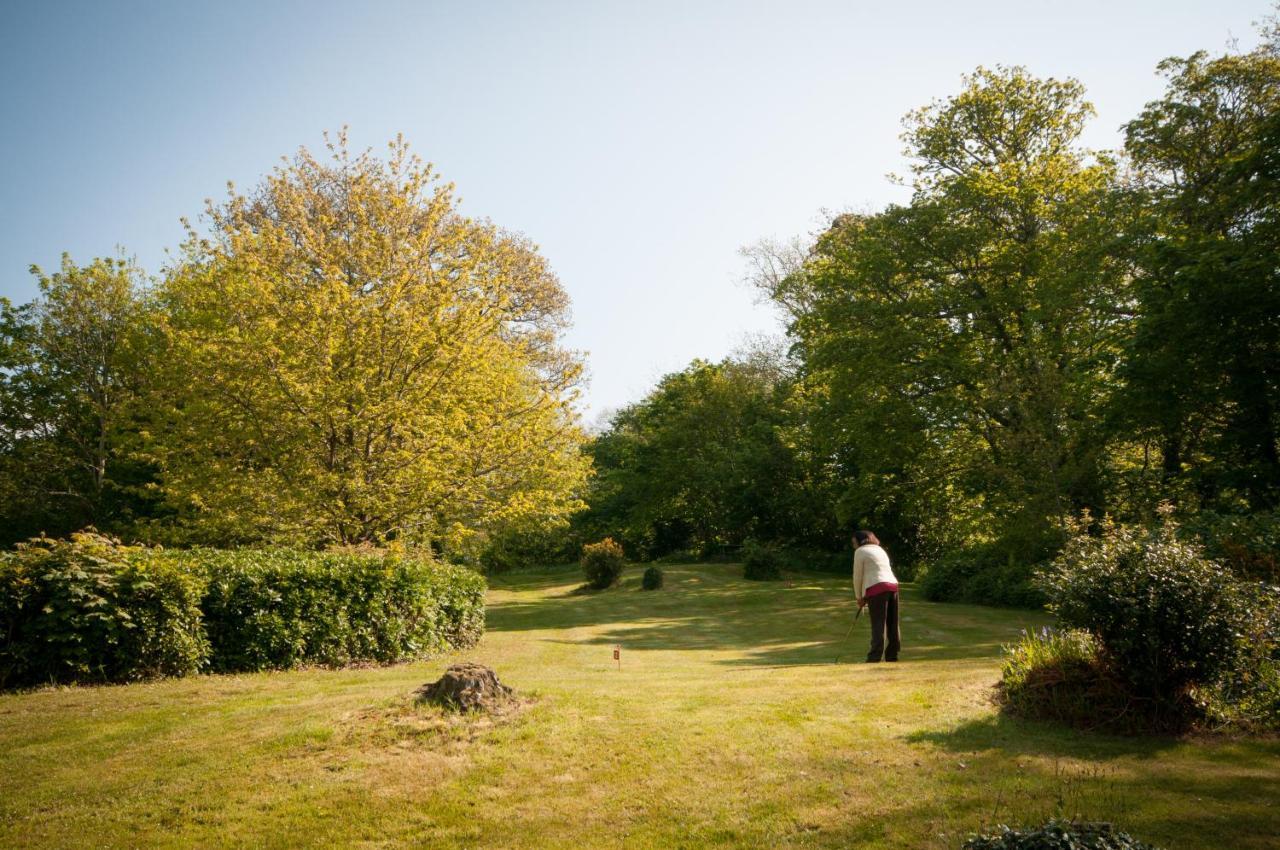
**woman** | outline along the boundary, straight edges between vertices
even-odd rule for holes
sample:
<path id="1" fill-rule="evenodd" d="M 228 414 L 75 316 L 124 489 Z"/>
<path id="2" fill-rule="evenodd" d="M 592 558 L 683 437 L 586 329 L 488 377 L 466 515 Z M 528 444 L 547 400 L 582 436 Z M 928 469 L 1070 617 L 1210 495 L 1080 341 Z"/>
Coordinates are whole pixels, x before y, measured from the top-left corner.
<path id="1" fill-rule="evenodd" d="M 900 651 L 900 638 L 898 608 L 898 584 L 890 564 L 890 559 L 873 532 L 857 531 L 854 535 L 855 550 L 853 572 L 853 582 L 859 610 L 865 606 L 870 608 L 872 637 L 867 663 L 877 663 L 881 661 L 896 662 Z"/>

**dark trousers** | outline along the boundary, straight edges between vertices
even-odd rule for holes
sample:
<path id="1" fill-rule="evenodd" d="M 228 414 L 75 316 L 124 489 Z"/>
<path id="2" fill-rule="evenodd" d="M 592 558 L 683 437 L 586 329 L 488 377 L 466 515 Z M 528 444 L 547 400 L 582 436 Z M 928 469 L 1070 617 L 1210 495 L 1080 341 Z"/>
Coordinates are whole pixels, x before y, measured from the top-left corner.
<path id="1" fill-rule="evenodd" d="M 884 593 L 869 597 L 866 601 L 871 616 L 871 646 L 867 658 L 867 662 L 880 662 L 882 658 L 886 661 L 897 661 L 901 644 L 899 625 L 899 604 L 898 591 L 888 593 Z"/>

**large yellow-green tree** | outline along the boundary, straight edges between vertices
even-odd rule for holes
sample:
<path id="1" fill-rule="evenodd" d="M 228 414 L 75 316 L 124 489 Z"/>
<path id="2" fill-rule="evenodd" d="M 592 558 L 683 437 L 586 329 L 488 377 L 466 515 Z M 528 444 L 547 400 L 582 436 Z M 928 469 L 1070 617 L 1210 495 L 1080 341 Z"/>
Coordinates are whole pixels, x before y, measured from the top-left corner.
<path id="1" fill-rule="evenodd" d="M 574 509 L 588 465 L 578 448 L 582 437 L 572 405 L 582 365 L 559 341 L 568 319 L 568 298 L 544 259 L 527 240 L 459 213 L 451 184 L 445 184 L 398 139 L 384 157 L 351 153 L 342 134 L 322 159 L 303 149 L 247 196 L 231 189 L 225 203 L 208 205 L 209 234 L 190 233 L 181 261 L 167 277 L 162 294 L 169 323 L 163 415 L 150 435 L 167 494 L 201 537 L 222 542 L 260 540 L 301 544 L 388 542 L 458 546 L 486 531 L 557 522 Z"/>

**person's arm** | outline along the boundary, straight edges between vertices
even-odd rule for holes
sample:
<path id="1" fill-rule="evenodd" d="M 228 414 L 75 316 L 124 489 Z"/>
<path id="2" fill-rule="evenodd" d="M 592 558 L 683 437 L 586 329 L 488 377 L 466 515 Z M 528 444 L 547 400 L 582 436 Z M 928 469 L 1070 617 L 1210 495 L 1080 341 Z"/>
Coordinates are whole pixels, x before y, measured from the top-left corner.
<path id="1" fill-rule="evenodd" d="M 861 607 L 866 603 L 863 597 L 864 587 L 866 556 L 859 550 L 855 550 L 854 558 L 853 579 L 856 600 L 859 607 Z"/>

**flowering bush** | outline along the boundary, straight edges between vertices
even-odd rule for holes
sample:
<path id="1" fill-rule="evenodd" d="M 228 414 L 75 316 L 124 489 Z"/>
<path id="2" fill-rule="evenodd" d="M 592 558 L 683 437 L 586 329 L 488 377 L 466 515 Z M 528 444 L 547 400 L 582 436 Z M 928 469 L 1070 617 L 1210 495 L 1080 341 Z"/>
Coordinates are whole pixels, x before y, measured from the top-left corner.
<path id="1" fill-rule="evenodd" d="M 625 560 L 622 547 L 609 536 L 597 543 L 584 545 L 580 563 L 589 586 L 596 589 L 606 589 L 617 583 L 623 571 Z"/>

